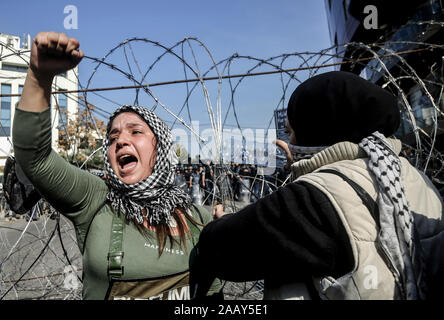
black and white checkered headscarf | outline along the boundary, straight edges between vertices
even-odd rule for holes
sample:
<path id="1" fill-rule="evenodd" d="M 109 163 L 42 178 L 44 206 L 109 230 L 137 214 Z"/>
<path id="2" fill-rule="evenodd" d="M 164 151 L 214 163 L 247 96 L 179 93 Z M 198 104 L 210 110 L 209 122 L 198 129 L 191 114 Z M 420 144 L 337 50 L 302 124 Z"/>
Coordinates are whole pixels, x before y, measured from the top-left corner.
<path id="1" fill-rule="evenodd" d="M 104 141 L 104 154 L 105 170 L 108 176 L 107 183 L 110 189 L 107 198 L 113 208 L 117 212 L 124 212 L 128 220 L 135 220 L 138 224 L 143 224 L 144 218 L 141 210 L 146 209 L 147 213 L 146 219 L 150 225 L 170 224 L 172 211 L 177 207 L 187 209 L 191 203 L 190 197 L 182 190 L 174 185 L 174 169 L 177 162 L 177 158 L 172 147 L 172 137 L 171 132 L 167 125 L 151 111 L 145 108 L 138 106 L 122 106 L 115 111 L 111 116 L 108 123 L 107 135 Z M 133 184 L 125 184 L 119 179 L 113 170 L 109 162 L 108 156 L 108 152 L 110 144 L 108 138 L 109 133 L 112 123 L 116 116 L 124 112 L 133 112 L 137 114 L 145 121 L 155 134 L 157 140 L 156 151 L 156 159 L 152 174 L 145 179 Z"/>

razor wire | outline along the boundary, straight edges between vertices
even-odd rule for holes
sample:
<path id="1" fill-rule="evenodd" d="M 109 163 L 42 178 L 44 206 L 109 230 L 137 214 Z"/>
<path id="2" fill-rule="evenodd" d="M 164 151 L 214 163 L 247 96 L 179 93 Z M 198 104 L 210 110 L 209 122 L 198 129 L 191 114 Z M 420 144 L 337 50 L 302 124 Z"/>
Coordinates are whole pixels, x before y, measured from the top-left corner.
<path id="1" fill-rule="evenodd" d="M 284 109 L 292 91 L 302 81 L 319 73 L 346 65 L 359 66 L 363 70 L 379 76 L 381 85 L 399 97 L 405 123 L 413 138 L 412 143 L 402 143 L 406 154 L 415 166 L 426 173 L 441 190 L 444 185 L 443 169 L 444 158 L 440 150 L 435 148 L 439 121 L 443 116 L 443 75 L 438 73 L 438 79 L 423 78 L 405 55 L 420 52 L 434 52 L 443 57 L 444 48 L 441 44 L 409 41 L 393 41 L 369 44 L 355 42 L 331 47 L 317 52 L 293 52 L 265 58 L 234 54 L 217 62 L 209 49 L 197 38 L 187 37 L 171 46 L 145 38 L 131 38 L 120 43 L 105 53 L 102 58 L 86 56 L 82 63 L 92 65 L 92 71 L 83 85 L 78 74 L 74 74 L 80 90 L 62 91 L 55 82 L 52 94 L 65 93 L 69 100 L 79 102 L 79 108 L 85 110 L 94 128 L 87 128 L 99 139 L 103 134 L 96 123 L 97 118 L 107 118 L 119 104 L 109 93 L 119 90 L 134 90 L 133 94 L 126 94 L 125 101 L 132 101 L 136 105 L 150 105 L 158 112 L 165 114 L 164 119 L 172 129 L 179 123 L 198 144 L 200 150 L 204 148 L 205 139 L 192 127 L 192 122 L 199 114 L 207 114 L 215 145 L 215 151 L 210 160 L 215 164 L 211 190 L 201 190 L 199 201 L 210 209 L 213 204 L 222 203 L 228 212 L 235 212 L 289 182 L 290 176 L 278 170 L 268 175 L 261 171 L 261 163 L 241 163 L 233 166 L 230 155 L 225 154 L 224 129 L 231 126 L 239 130 L 241 142 L 246 138 L 244 134 L 249 125 L 242 117 L 241 101 L 244 97 L 242 90 L 266 77 L 273 77 L 274 82 L 267 82 L 266 89 L 274 93 L 274 103 L 270 107 L 270 116 L 264 119 L 263 129 L 273 129 L 273 111 Z M 39 208 L 40 216 L 39 221 L 32 221 L 32 215 L 26 224 L 21 218 L 15 221 L 0 220 L 0 297 L 7 299 L 81 299 L 81 281 L 82 263 L 72 224 L 65 218 L 57 213 L 43 199 L 44 209 Z M 224 293 L 227 299 L 261 299 L 263 295 L 264 281 L 243 283 L 224 282 Z M 412 102 L 412 88 L 420 92 L 433 112 L 429 119 L 431 123 L 426 127 L 420 125 L 417 107 Z M 5 62 L 8 57 L 18 56 L 27 64 L 26 51 L 18 51 L 0 42 L 0 59 Z M 183 85 L 182 102 L 164 102 L 170 97 L 159 88 Z M 162 68 L 171 69 L 175 77 L 163 81 L 153 82 Z M 89 154 L 84 162 L 76 164 L 82 168 L 94 156 L 102 151 L 100 146 Z M 246 164 L 252 174 L 246 175 L 234 169 Z M 15 77 L 9 77 L 1 70 L 1 82 L 13 81 Z M 443 27 L 442 23 L 418 22 L 418 25 Z M 257 152 L 240 146 L 232 152 Z M 113 86 L 105 81 L 112 76 L 119 85 Z M 275 157 L 285 159 L 284 155 L 274 148 Z M 152 56 L 152 61 L 142 58 L 148 50 Z M 57 98 L 53 108 L 61 113 Z M 67 118 L 61 120 L 61 126 L 68 127 Z M 247 201 L 240 201 L 239 190 L 243 193 Z M 407 92 L 403 85 L 407 81 L 411 83 Z M 398 47 L 408 48 L 404 52 L 393 49 Z M 153 48 L 160 51 L 152 55 Z M 183 163 L 188 168 L 194 164 Z M 52 126 L 59 126 L 54 119 Z M 431 66 L 428 74 L 434 74 Z"/>

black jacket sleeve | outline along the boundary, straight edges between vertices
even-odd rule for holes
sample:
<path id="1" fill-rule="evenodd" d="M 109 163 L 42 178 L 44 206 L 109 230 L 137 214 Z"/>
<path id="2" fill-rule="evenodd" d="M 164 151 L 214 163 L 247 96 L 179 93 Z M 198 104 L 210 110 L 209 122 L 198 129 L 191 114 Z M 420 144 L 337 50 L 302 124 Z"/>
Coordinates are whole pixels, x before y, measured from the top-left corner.
<path id="1" fill-rule="evenodd" d="M 321 191 L 308 183 L 296 182 L 285 186 L 236 213 L 227 215 L 208 224 L 201 233 L 198 248 L 198 270 L 191 270 L 201 274 L 196 277 L 207 278 L 216 277 L 231 281 L 250 281 L 269 278 L 279 281 L 302 281 L 309 276 L 329 275 L 337 277 L 351 270 L 353 263 L 349 241 L 342 223 L 330 201 Z"/>

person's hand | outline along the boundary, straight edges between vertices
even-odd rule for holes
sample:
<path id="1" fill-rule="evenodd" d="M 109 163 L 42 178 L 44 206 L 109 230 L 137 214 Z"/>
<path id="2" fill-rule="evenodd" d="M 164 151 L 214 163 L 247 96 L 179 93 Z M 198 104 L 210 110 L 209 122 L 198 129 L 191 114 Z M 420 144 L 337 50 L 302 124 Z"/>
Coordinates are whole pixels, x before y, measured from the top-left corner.
<path id="1" fill-rule="evenodd" d="M 80 49 L 78 40 L 73 38 L 68 38 L 64 33 L 46 32 L 39 32 L 33 40 L 31 51 L 30 63 L 18 108 L 25 111 L 40 112 L 48 108 L 51 102 L 51 88 L 53 80 L 56 75 L 67 71 L 78 65 L 84 55 Z"/>
<path id="2" fill-rule="evenodd" d="M 280 148 L 284 151 L 286 156 L 287 162 L 284 166 L 285 171 L 286 170 L 290 170 L 291 166 L 291 165 L 293 162 L 293 157 L 290 150 L 288 145 L 285 141 L 281 140 L 274 140 L 276 141 L 272 141 L 276 144 L 276 146 Z"/>
<path id="3" fill-rule="evenodd" d="M 83 51 L 79 49 L 79 41 L 74 38 L 68 38 L 65 33 L 47 32 L 39 32 L 33 40 L 31 49 L 30 68 L 33 72 L 36 78 L 45 80 L 47 79 L 51 79 L 56 75 L 67 71 L 78 65 L 84 55 Z"/>
<path id="4" fill-rule="evenodd" d="M 225 212 L 222 205 L 220 203 L 213 208 L 213 218 L 214 220 L 218 219 L 227 214 L 230 214 L 226 212 Z"/>

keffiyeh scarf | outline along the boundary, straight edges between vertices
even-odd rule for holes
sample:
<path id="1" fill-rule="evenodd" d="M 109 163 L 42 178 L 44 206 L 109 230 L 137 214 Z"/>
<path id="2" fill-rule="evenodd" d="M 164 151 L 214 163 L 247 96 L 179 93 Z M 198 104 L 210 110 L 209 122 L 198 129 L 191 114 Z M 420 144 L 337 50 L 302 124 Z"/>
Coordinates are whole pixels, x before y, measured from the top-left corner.
<path id="1" fill-rule="evenodd" d="M 387 254 L 394 269 L 395 278 L 401 289 L 404 299 L 423 299 L 425 294 L 423 280 L 424 272 L 421 253 L 422 251 L 416 232 L 413 215 L 409 209 L 401 179 L 401 166 L 400 159 L 382 134 L 375 132 L 370 136 L 363 139 L 359 145 L 369 155 L 369 168 L 376 178 L 379 188 L 378 199 L 377 199 L 380 215 L 380 222 L 381 230 L 379 234 L 379 239 L 384 250 Z"/>
<path id="2" fill-rule="evenodd" d="M 124 212 L 127 220 L 133 220 L 142 225 L 145 218 L 150 225 L 168 224 L 172 224 L 171 215 L 175 207 L 180 207 L 186 210 L 191 204 L 191 200 L 189 196 L 179 188 L 174 185 L 174 169 L 177 162 L 177 158 L 172 147 L 172 137 L 171 132 L 167 125 L 151 111 L 139 106 L 122 106 L 115 111 L 111 116 L 108 125 L 107 136 L 104 140 L 104 154 L 105 170 L 108 176 L 107 183 L 110 189 L 106 199 L 111 203 L 112 208 L 117 212 Z M 135 184 L 125 184 L 119 179 L 113 170 L 109 162 L 108 153 L 110 143 L 108 139 L 108 135 L 113 119 L 122 112 L 133 112 L 137 114 L 147 123 L 154 133 L 157 139 L 155 164 L 151 175 Z M 146 209 L 146 216 L 143 215 L 143 209 Z"/>

